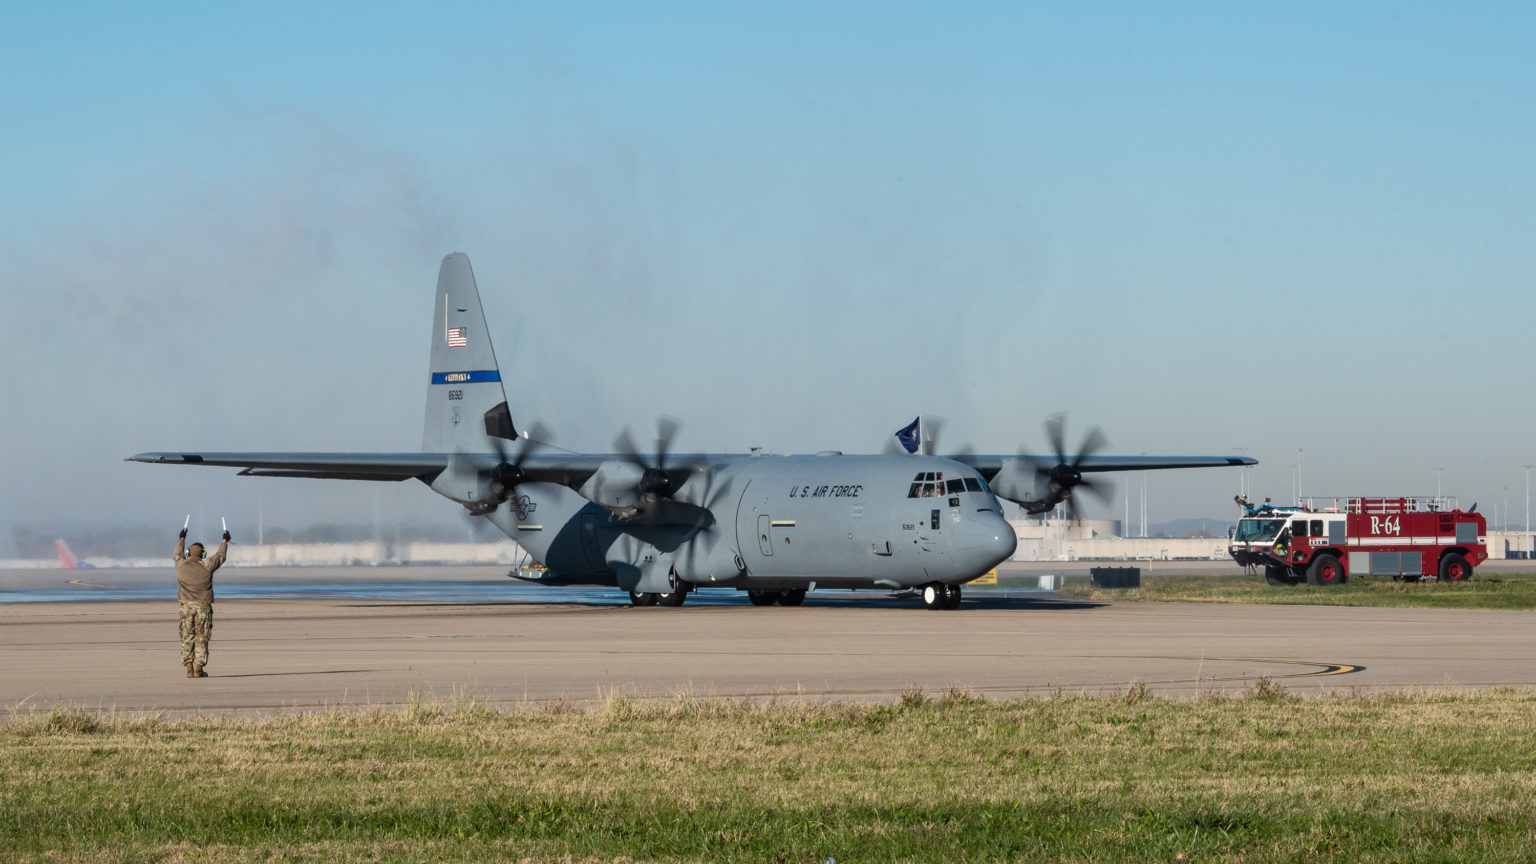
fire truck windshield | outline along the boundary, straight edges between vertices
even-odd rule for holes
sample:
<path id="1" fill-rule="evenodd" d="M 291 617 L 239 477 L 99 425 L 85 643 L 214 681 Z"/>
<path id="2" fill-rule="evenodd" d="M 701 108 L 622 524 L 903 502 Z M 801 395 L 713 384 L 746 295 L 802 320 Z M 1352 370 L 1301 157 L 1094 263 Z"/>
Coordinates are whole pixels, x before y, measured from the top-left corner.
<path id="1" fill-rule="evenodd" d="M 1244 542 L 1253 543 L 1270 541 L 1278 534 L 1287 523 L 1287 519 L 1282 518 L 1274 519 L 1258 519 L 1247 518 L 1239 520 L 1233 538 L 1234 542 Z"/>

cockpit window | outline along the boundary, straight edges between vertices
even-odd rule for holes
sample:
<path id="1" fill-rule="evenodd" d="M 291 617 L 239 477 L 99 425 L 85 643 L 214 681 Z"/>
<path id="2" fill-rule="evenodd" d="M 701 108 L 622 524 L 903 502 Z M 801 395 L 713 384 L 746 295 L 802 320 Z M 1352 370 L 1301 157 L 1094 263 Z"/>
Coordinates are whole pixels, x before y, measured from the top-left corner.
<path id="1" fill-rule="evenodd" d="M 946 486 L 942 473 L 936 472 L 919 472 L 915 477 L 908 494 L 908 498 L 922 498 L 943 497 Z M 953 483 L 958 481 L 948 481 Z"/>
<path id="2" fill-rule="evenodd" d="M 968 492 L 989 492 L 985 482 L 976 476 L 966 476 L 947 479 L 942 472 L 920 472 L 915 475 L 914 480 L 909 489 L 908 498 L 923 498 L 952 496 Z"/>

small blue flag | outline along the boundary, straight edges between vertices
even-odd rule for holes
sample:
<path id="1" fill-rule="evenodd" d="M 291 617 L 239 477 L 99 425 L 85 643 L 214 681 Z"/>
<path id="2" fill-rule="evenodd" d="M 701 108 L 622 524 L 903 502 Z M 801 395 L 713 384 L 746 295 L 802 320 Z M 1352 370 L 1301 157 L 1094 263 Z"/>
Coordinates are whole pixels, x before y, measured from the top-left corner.
<path id="1" fill-rule="evenodd" d="M 920 416 L 910 424 L 898 430 L 894 434 L 901 445 L 909 454 L 916 454 L 921 447 Z"/>

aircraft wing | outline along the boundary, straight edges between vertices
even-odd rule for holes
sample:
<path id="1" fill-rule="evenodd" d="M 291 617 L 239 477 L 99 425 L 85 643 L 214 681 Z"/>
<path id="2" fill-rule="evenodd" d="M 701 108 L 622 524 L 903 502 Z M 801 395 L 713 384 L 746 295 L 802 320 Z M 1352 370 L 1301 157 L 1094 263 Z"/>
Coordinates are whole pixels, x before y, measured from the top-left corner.
<path id="1" fill-rule="evenodd" d="M 242 468 L 240 475 L 296 478 L 397 481 L 415 478 L 429 484 L 457 459 L 465 459 L 470 470 L 488 471 L 503 461 L 503 455 L 492 453 L 460 454 L 411 452 L 405 453 L 317 453 L 145 452 L 124 460 L 148 463 Z M 620 457 L 595 454 L 534 454 L 521 461 L 521 467 L 529 478 L 535 481 L 579 485 L 596 472 L 604 461 Z M 707 461 L 699 457 L 679 457 L 675 462 L 685 467 L 696 467 Z"/>
<path id="2" fill-rule="evenodd" d="M 334 479 L 397 481 L 413 478 L 430 479 L 448 466 L 450 457 L 446 454 L 416 453 L 219 453 L 148 452 L 135 455 L 124 461 L 132 461 L 157 464 L 174 464 L 244 468 L 242 475 Z"/>
<path id="3" fill-rule="evenodd" d="M 1207 467 L 1232 467 L 1256 465 L 1259 461 L 1250 457 L 1224 456 L 1143 456 L 1088 456 L 1074 466 L 1081 472 L 1133 471 Z M 1017 455 L 972 455 L 967 454 L 946 457 L 973 467 L 989 478 L 1003 469 L 1005 465 L 1021 457 Z M 1050 455 L 1027 455 L 1023 457 L 1037 465 L 1049 466 L 1057 462 L 1057 457 Z"/>
<path id="4" fill-rule="evenodd" d="M 1259 464 L 1258 460 L 1250 457 L 1218 456 L 1089 456 L 1077 465 L 1078 470 L 1088 472 L 1125 471 L 1209 467 L 1235 467 Z"/>
<path id="5" fill-rule="evenodd" d="M 998 497 L 1020 504 L 1029 513 L 1040 513 L 1071 497 L 1072 489 L 1081 485 L 1093 490 L 1094 484 L 1085 480 L 1083 474 L 1095 472 L 1153 470 L 1210 467 L 1236 467 L 1258 464 L 1255 458 L 1236 456 L 1080 456 L 1070 464 L 1063 462 L 1059 456 L 1016 455 L 1012 456 L 978 456 L 962 454 L 948 458 L 968 465 L 982 474 Z"/>

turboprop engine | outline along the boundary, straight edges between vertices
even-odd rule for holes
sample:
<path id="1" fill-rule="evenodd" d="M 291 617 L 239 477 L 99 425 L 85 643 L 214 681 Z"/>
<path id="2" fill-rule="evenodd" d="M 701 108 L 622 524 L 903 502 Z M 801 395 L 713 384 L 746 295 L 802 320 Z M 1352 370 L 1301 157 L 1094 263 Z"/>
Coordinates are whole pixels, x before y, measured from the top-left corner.
<path id="1" fill-rule="evenodd" d="M 1082 463 L 1105 444 L 1103 433 L 1096 426 L 1088 431 L 1079 447 L 1077 455 L 1070 458 L 1065 453 L 1062 415 L 1053 415 L 1045 424 L 1055 458 L 1055 463 L 1048 463 L 1029 456 L 1021 449 L 1017 457 L 1006 461 L 991 483 L 994 492 L 1009 500 L 1017 501 L 1026 512 L 1033 514 L 1045 513 L 1065 500 L 1073 518 L 1077 518 L 1077 509 L 1073 498 L 1074 490 L 1080 488 L 1103 500 L 1108 496 L 1107 485 L 1101 481 L 1085 477 L 1081 469 Z"/>

